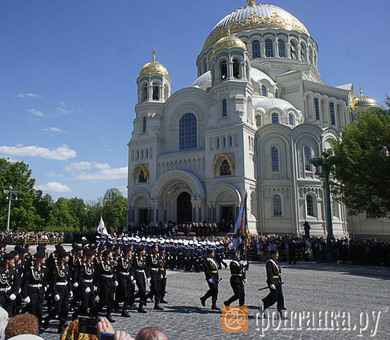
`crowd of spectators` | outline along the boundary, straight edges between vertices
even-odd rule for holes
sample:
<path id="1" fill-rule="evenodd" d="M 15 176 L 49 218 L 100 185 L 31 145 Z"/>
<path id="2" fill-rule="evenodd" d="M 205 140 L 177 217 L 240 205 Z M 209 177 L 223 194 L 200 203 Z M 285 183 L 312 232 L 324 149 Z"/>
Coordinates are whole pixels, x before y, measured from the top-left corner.
<path id="1" fill-rule="evenodd" d="M 12 231 L 6 232 L 4 231 L 0 233 L 0 241 L 1 243 L 5 241 L 9 244 L 30 243 L 38 243 L 43 242 L 41 243 L 49 242 L 54 243 L 64 242 L 66 238 L 65 232 L 44 231 L 40 231 L 36 232 L 32 231 Z"/>

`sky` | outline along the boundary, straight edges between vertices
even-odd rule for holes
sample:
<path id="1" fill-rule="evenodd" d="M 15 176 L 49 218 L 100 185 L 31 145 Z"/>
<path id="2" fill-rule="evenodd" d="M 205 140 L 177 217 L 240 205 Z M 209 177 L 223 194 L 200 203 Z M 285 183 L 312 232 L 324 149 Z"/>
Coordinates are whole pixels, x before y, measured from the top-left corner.
<path id="1" fill-rule="evenodd" d="M 0 157 L 28 163 L 37 188 L 50 195 L 56 200 L 60 197 L 76 197 L 95 202 L 110 188 L 118 188 L 126 197 L 128 153 L 127 144 L 131 138 L 137 94 L 136 80 L 143 65 L 151 61 L 153 48 L 157 50 L 157 60 L 167 68 L 172 79 L 172 93 L 191 85 L 197 76 L 196 59 L 208 35 L 221 19 L 236 9 L 246 6 L 246 0 L 222 0 L 170 1 L 152 0 L 147 1 L 125 0 L 2 0 L 0 6 Z M 390 2 L 382 0 L 326 0 L 268 0 L 267 3 L 282 7 L 299 19 L 307 28 L 319 47 L 319 70 L 325 83 L 334 86 L 353 83 L 356 95 L 361 83 L 364 94 L 374 98 L 382 105 L 388 89 L 390 46 L 389 42 L 390 30 L 389 20 Z"/>

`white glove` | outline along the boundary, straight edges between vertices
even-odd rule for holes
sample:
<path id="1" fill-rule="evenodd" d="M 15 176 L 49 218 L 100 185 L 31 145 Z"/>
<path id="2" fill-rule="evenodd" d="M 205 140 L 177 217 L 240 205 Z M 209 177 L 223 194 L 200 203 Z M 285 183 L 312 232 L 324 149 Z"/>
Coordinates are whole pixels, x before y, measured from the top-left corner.
<path id="1" fill-rule="evenodd" d="M 211 279 L 208 279 L 209 284 L 210 283 L 214 283 L 215 282 Z"/>
<path id="2" fill-rule="evenodd" d="M 275 290 L 276 288 L 274 284 L 271 284 L 270 287 L 272 290 Z"/>
<path id="3" fill-rule="evenodd" d="M 150 284 L 151 280 L 151 278 L 147 278 L 147 283 Z"/>
<path id="4" fill-rule="evenodd" d="M 10 300 L 13 301 L 16 299 L 16 295 L 15 294 L 11 294 L 10 296 Z"/>
<path id="5" fill-rule="evenodd" d="M 73 296 L 73 291 L 70 291 L 69 294 L 70 298 L 74 297 Z"/>
<path id="6" fill-rule="evenodd" d="M 161 273 L 160 278 L 161 279 L 163 279 L 163 275 Z"/>
<path id="7" fill-rule="evenodd" d="M 48 288 L 47 284 L 44 288 L 45 293 L 46 292 Z"/>
<path id="8" fill-rule="evenodd" d="M 28 296 L 22 301 L 27 304 L 30 303 L 30 297 Z"/>
<path id="9" fill-rule="evenodd" d="M 88 287 L 85 289 L 85 293 L 90 293 L 91 291 L 90 287 Z"/>
<path id="10" fill-rule="evenodd" d="M 94 286 L 94 290 L 95 292 L 99 289 L 98 288 L 97 286 Z"/>
<path id="11" fill-rule="evenodd" d="M 60 299 L 60 295 L 58 294 L 56 294 L 54 298 L 56 300 L 54 301 L 59 301 Z"/>
<path id="12" fill-rule="evenodd" d="M 136 284 L 136 280 L 132 280 L 131 282 L 134 286 Z"/>
<path id="13" fill-rule="evenodd" d="M 134 277 L 132 276 L 130 276 L 130 280 L 133 281 L 134 279 Z"/>
<path id="14" fill-rule="evenodd" d="M 78 282 L 75 282 L 73 285 L 74 288 L 77 288 L 79 286 Z"/>
<path id="15" fill-rule="evenodd" d="M 114 286 L 117 287 L 118 285 L 118 281 L 114 281 Z"/>
<path id="16" fill-rule="evenodd" d="M 243 279 L 243 283 L 246 284 L 247 283 L 247 279 Z"/>

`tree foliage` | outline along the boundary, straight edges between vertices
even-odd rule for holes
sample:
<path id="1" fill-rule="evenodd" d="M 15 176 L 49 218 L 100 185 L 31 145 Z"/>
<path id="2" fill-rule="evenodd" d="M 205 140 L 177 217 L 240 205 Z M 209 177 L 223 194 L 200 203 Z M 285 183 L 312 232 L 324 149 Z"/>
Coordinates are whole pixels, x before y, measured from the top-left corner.
<path id="1" fill-rule="evenodd" d="M 376 109 L 362 114 L 358 115 L 356 121 L 346 127 L 343 132 L 342 142 L 335 142 L 332 147 L 335 156 L 336 164 L 334 176 L 337 181 L 334 186 L 334 190 L 346 204 L 351 214 L 355 214 L 367 211 L 373 216 L 378 217 L 390 216 L 390 110 Z M 388 96 L 386 101 L 390 101 Z"/>
<path id="2" fill-rule="evenodd" d="M 103 216 L 105 222 L 112 232 L 119 230 L 122 226 L 126 226 L 127 212 L 127 199 L 122 195 L 118 189 L 108 189 L 103 197 L 94 202 L 86 204 L 83 199 L 77 198 L 65 198 L 61 197 L 55 202 L 49 194 L 44 195 L 42 191 L 34 189 L 35 181 L 31 176 L 31 171 L 28 164 L 21 162 L 10 162 L 8 159 L 0 158 L 0 230 L 6 230 L 8 211 L 8 199 L 2 190 L 11 188 L 18 191 L 18 199 L 12 201 L 10 230 L 35 230 L 66 231 L 95 232 L 99 222 L 100 216 Z"/>

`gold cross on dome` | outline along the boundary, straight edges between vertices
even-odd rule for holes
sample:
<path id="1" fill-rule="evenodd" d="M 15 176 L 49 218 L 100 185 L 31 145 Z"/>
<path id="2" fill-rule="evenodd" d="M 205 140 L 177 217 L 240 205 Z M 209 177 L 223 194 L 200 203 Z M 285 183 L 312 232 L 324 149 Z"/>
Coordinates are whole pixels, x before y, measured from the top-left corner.
<path id="1" fill-rule="evenodd" d="M 157 61 L 156 60 L 156 55 L 157 51 L 154 49 L 152 53 L 153 55 L 153 62 Z"/>
<path id="2" fill-rule="evenodd" d="M 256 1 L 254 0 L 248 0 L 247 3 L 248 1 L 248 6 L 253 7 L 256 5 Z"/>

